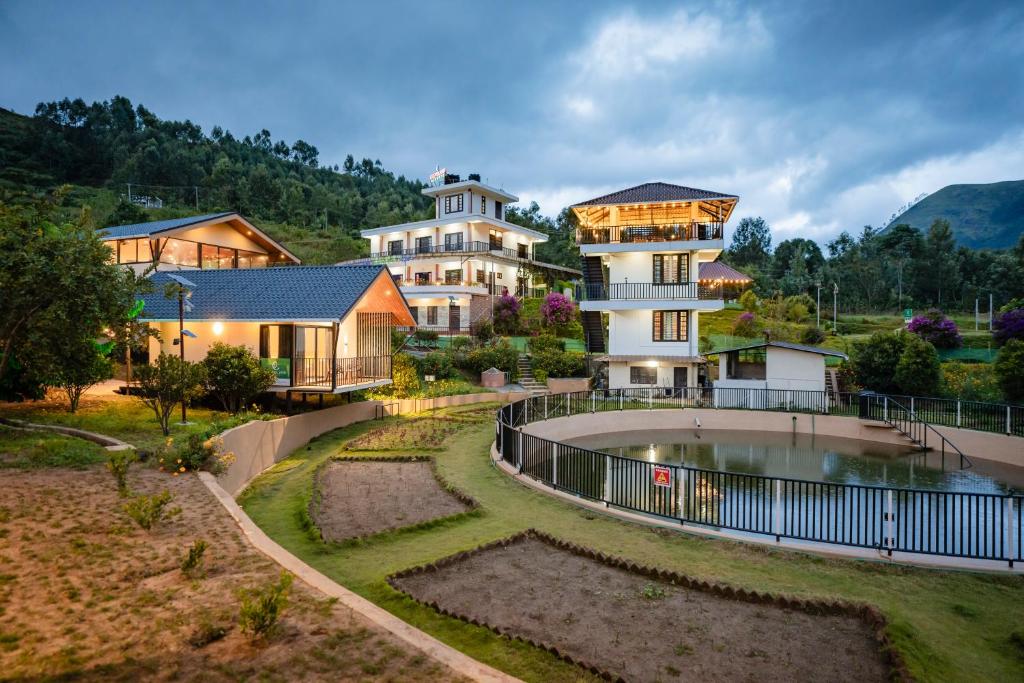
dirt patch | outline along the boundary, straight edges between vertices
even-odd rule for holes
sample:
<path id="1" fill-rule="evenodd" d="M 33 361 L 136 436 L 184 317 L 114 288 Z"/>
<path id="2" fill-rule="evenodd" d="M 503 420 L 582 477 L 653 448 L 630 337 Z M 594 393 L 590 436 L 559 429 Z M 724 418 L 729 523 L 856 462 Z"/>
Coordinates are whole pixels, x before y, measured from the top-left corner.
<path id="1" fill-rule="evenodd" d="M 361 450 L 384 451 L 407 449 L 413 443 L 419 450 L 439 450 L 453 434 L 465 425 L 464 421 L 439 417 L 396 421 L 370 430 L 346 443 L 344 447 L 348 450 Z"/>
<path id="2" fill-rule="evenodd" d="M 391 584 L 415 599 L 451 615 L 539 645 L 599 673 L 631 680 L 777 680 L 884 681 L 893 669 L 877 638 L 883 619 L 874 610 L 849 605 L 790 601 L 704 584 L 680 576 L 627 564 L 532 533 L 390 577 Z"/>
<path id="3" fill-rule="evenodd" d="M 0 663 L 0 678 L 71 678 L 89 680 L 363 680 L 429 680 L 455 678 L 450 671 L 343 606 L 297 581 L 279 633 L 266 643 L 254 644 L 238 628 L 238 588 L 269 584 L 278 577 L 281 569 L 246 542 L 235 522 L 194 475 L 173 477 L 148 469 L 136 468 L 128 476 L 132 489 L 143 494 L 169 489 L 182 514 L 150 533 L 140 530 L 122 511 L 113 478 L 100 466 L 83 470 L 0 471 Z M 186 548 L 198 537 L 208 541 L 206 576 L 187 579 L 178 568 Z"/>
<path id="4" fill-rule="evenodd" d="M 310 505 L 310 515 L 326 541 L 338 542 L 423 523 L 468 511 L 476 507 L 475 501 L 443 484 L 437 477 L 432 460 L 424 458 L 353 459 L 328 460 L 317 474 L 315 494 Z"/>

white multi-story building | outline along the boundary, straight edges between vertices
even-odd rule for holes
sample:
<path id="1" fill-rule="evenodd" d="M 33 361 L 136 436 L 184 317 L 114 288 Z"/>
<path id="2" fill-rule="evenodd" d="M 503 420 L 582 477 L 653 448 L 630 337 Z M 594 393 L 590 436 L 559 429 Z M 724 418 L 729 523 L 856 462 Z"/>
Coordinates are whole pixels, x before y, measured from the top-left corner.
<path id="1" fill-rule="evenodd" d="M 608 362 L 608 386 L 614 388 L 661 386 L 668 388 L 696 386 L 704 360 L 698 349 L 699 312 L 721 310 L 724 306 L 721 282 L 700 281 L 700 264 L 714 261 L 725 247 L 723 229 L 739 197 L 654 181 L 571 206 L 579 222 L 577 239 L 583 259 L 584 281 L 580 304 L 588 351 L 605 354 L 597 359 Z M 604 335 L 603 315 L 607 315 L 607 344 Z"/>
<path id="2" fill-rule="evenodd" d="M 425 188 L 422 192 L 436 201 L 434 219 L 362 230 L 360 234 L 370 242 L 370 262 L 386 264 L 407 300 L 420 328 L 446 333 L 468 332 L 475 321 L 491 317 L 493 298 L 506 293 L 520 297 L 541 295 L 553 280 L 573 280 L 579 277 L 580 271 L 537 261 L 534 255 L 534 246 L 547 240 L 547 235 L 506 221 L 505 211 L 508 204 L 518 201 L 518 197 L 502 190 L 482 183 L 476 174 L 463 181 L 457 175 L 446 175 L 444 184 Z"/>

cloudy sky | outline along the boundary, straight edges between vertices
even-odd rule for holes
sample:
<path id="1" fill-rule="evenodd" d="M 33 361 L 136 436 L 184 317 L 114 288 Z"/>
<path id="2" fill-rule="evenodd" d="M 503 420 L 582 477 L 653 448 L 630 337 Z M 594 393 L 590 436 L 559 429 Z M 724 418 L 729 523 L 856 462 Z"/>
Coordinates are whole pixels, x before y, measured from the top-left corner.
<path id="1" fill-rule="evenodd" d="M 553 215 L 568 203 L 654 179 L 741 195 L 737 216 L 764 215 L 780 240 L 793 235 L 827 239 L 842 230 L 882 224 L 902 203 L 948 184 L 1024 178 L 1024 2 L 1012 2 L 686 2 L 414 2 L 66 2 L 6 0 L 0 4 L 0 105 L 29 114 L 38 101 L 78 96 L 90 101 L 122 94 L 165 118 L 192 119 L 208 131 L 216 123 L 240 136 L 268 127 L 275 139 L 304 139 L 318 146 L 323 163 L 341 163 L 347 153 L 379 159 L 394 172 L 424 179 L 438 164 L 459 173 L 477 172 Z"/>

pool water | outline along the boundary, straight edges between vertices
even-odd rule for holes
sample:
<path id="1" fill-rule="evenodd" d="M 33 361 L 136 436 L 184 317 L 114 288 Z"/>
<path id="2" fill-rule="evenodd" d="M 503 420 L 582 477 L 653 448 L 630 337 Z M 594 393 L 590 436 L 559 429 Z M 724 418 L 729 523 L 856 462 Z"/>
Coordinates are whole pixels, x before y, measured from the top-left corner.
<path id="1" fill-rule="evenodd" d="M 1024 489 L 1024 469 L 972 457 L 973 467 L 959 470 L 959 458 L 947 455 L 944 464 L 938 452 L 924 453 L 914 447 L 904 447 L 843 438 L 764 432 L 711 430 L 652 430 L 608 433 L 569 440 L 572 445 L 639 460 L 711 470 L 822 482 L 947 491 L 1003 494 L 1011 491 Z"/>

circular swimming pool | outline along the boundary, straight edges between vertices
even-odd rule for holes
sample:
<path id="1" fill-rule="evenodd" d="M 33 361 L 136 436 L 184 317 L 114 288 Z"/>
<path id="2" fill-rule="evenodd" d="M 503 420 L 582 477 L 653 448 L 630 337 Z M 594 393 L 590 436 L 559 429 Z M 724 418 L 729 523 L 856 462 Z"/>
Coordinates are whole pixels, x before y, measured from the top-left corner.
<path id="1" fill-rule="evenodd" d="M 974 458 L 972 467 L 960 470 L 958 458 L 948 457 L 944 460 L 938 451 L 922 452 L 919 448 L 835 437 L 767 432 L 686 429 L 612 432 L 565 440 L 568 444 L 623 457 L 654 463 L 734 473 L 831 483 L 947 491 L 1004 494 L 1024 488 L 1024 468 Z"/>

